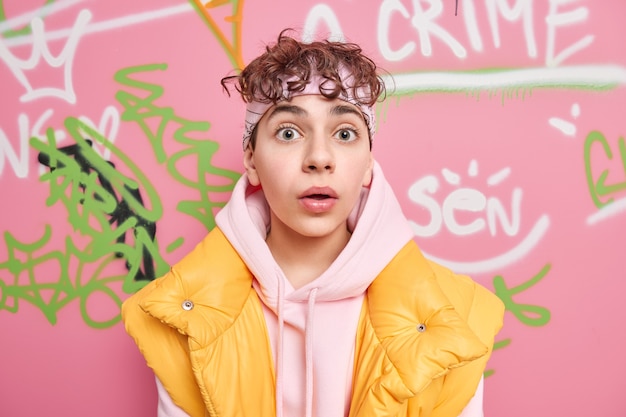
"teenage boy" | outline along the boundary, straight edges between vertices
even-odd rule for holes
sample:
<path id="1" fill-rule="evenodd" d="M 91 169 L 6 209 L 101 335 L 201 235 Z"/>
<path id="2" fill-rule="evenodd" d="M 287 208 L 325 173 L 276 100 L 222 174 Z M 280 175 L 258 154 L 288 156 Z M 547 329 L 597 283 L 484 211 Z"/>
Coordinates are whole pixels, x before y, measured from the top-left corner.
<path id="1" fill-rule="evenodd" d="M 238 75 L 221 80 L 226 89 L 232 82 L 247 104 L 243 149 L 245 173 L 235 187 L 231 199 L 217 216 L 217 227 L 165 276 L 153 281 L 123 304 L 123 320 L 155 374 L 159 395 L 158 416 L 299 416 L 338 417 L 353 416 L 482 417 L 482 374 L 492 348 L 494 337 L 502 325 L 503 305 L 492 293 L 470 280 L 423 258 L 414 240 L 411 229 L 372 152 L 375 128 L 374 104 L 386 91 L 375 65 L 356 44 L 328 42 L 302 43 L 282 32 L 277 41 Z"/>

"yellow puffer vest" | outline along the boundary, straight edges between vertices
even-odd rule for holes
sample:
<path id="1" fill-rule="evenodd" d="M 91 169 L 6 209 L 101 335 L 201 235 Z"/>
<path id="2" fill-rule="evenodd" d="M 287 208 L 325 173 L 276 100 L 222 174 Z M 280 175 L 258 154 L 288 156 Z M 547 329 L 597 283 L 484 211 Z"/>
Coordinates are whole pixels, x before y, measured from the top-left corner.
<path id="1" fill-rule="evenodd" d="M 350 416 L 385 416 L 456 417 L 470 400 L 476 389 L 489 356 L 495 335 L 502 325 L 503 305 L 498 298 L 466 277 L 457 275 L 424 259 L 415 243 L 410 241 L 396 256 L 367 289 L 357 331 Z M 238 416 L 263 417 L 275 416 L 275 379 L 272 353 L 260 300 L 252 287 L 252 275 L 220 230 L 216 227 L 195 249 L 164 276 L 150 283 L 123 304 L 122 315 L 128 332 L 134 339 L 145 358 L 176 404 L 193 417 L 214 416 Z"/>

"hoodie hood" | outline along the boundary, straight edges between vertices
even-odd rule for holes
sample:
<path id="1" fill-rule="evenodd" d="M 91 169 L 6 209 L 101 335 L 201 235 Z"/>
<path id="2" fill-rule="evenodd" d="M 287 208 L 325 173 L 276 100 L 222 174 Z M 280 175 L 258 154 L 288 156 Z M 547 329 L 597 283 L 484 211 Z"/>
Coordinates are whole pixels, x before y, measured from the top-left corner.
<path id="1" fill-rule="evenodd" d="M 252 191 L 246 175 L 242 176 L 236 185 L 230 201 L 217 215 L 216 222 L 256 278 L 256 289 L 264 303 L 276 313 L 279 290 L 279 284 L 276 277 L 277 273 L 284 279 L 286 300 L 294 302 L 307 302 L 312 289 L 316 289 L 316 302 L 336 301 L 361 295 L 381 271 L 397 253 L 414 235 L 390 186 L 387 182 L 379 165 L 375 161 L 371 186 L 362 190 L 360 199 L 348 219 L 348 227 L 352 234 L 348 244 L 328 269 L 312 282 L 298 289 L 294 290 L 281 272 L 265 242 L 269 228 L 270 210 L 261 190 Z"/>

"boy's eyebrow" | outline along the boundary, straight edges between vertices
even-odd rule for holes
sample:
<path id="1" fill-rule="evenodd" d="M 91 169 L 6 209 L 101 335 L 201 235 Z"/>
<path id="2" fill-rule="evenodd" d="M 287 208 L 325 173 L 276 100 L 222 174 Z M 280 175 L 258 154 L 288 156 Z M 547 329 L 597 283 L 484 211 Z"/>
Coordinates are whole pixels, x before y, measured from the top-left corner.
<path id="1" fill-rule="evenodd" d="M 290 113 L 296 116 L 307 116 L 308 112 L 301 107 L 295 105 L 285 104 L 279 104 L 272 110 L 268 116 L 268 122 L 275 116 L 282 113 Z"/>
<path id="2" fill-rule="evenodd" d="M 346 114 L 353 114 L 359 117 L 359 118 L 363 118 L 363 114 L 357 109 L 353 106 L 347 105 L 335 105 L 337 106 L 333 106 L 329 113 L 334 116 L 340 116 Z"/>
<path id="3" fill-rule="evenodd" d="M 283 103 L 276 106 L 274 108 L 268 115 L 268 122 L 274 117 L 282 113 L 289 113 L 300 117 L 304 117 L 308 116 L 308 112 L 303 108 L 299 106 L 290 104 Z M 347 114 L 353 114 L 363 119 L 363 115 L 355 106 L 338 104 L 338 105 L 332 107 L 329 112 L 331 116 L 341 116 Z"/>

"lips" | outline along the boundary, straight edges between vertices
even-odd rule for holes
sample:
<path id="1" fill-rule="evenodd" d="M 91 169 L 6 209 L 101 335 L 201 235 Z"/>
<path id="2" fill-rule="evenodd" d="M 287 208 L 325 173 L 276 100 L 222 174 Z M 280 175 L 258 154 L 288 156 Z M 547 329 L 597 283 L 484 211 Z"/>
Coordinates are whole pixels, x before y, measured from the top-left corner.
<path id="1" fill-rule="evenodd" d="M 299 198 L 312 198 L 316 199 L 331 198 L 337 198 L 337 194 L 332 188 L 328 187 L 312 187 L 300 194 Z"/>
<path id="2" fill-rule="evenodd" d="M 337 201 L 338 197 L 335 191 L 329 187 L 311 187 L 299 195 L 299 201 L 306 210 L 317 214 L 329 211 L 334 206 Z"/>

